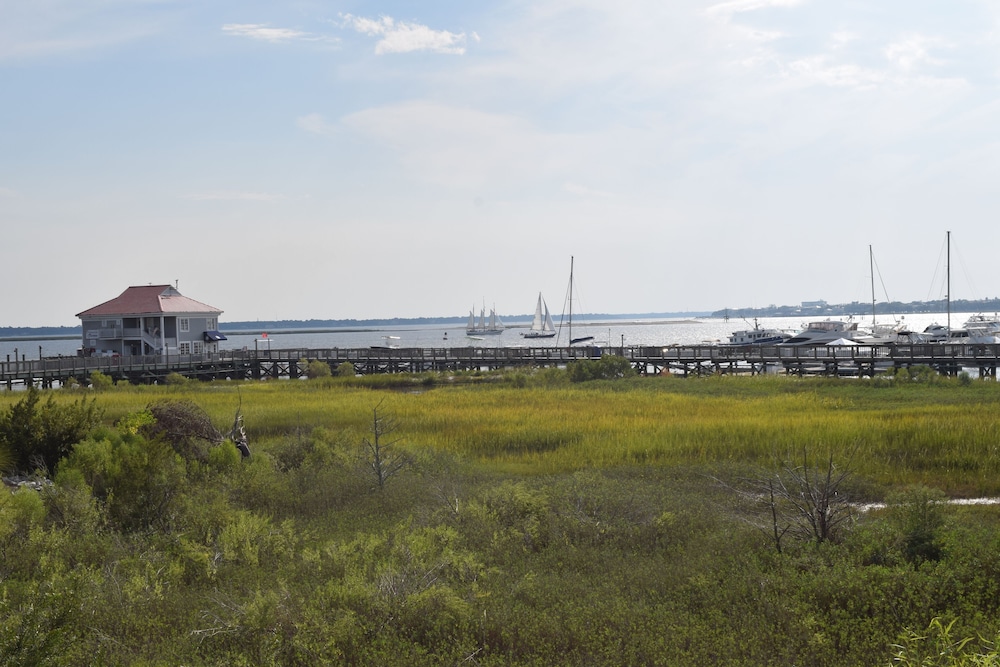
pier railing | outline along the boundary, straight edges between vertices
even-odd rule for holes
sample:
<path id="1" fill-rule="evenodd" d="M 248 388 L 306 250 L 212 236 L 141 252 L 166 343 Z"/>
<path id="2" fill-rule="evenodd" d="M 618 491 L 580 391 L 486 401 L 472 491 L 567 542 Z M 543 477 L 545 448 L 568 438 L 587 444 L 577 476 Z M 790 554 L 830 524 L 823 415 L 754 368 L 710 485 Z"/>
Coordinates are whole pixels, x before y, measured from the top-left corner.
<path id="1" fill-rule="evenodd" d="M 334 368 L 347 361 L 361 374 L 403 372 L 479 370 L 494 370 L 507 367 L 556 366 L 609 354 L 625 357 L 641 374 L 656 373 L 757 372 L 764 368 L 781 369 L 789 373 L 873 374 L 877 369 L 925 364 L 950 375 L 964 368 L 976 369 L 980 376 L 996 377 L 996 368 L 1000 363 L 1000 345 L 927 344 L 919 345 L 760 346 L 695 345 L 691 346 L 559 347 L 348 348 L 247 350 L 185 355 L 62 357 L 0 360 L 0 382 L 11 388 L 14 384 L 37 383 L 46 386 L 74 379 L 85 382 L 94 370 L 113 377 L 141 383 L 162 381 L 170 372 L 201 379 L 297 378 L 305 374 L 307 362 L 319 360 Z"/>

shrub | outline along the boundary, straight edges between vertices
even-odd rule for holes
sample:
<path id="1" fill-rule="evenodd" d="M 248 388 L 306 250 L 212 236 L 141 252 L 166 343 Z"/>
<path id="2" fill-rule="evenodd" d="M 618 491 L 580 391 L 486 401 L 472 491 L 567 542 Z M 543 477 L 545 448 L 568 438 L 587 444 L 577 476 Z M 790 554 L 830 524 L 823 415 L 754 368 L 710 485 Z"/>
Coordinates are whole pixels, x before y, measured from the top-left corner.
<path id="1" fill-rule="evenodd" d="M 97 370 L 91 372 L 89 377 L 90 385 L 95 391 L 101 391 L 111 389 L 114 385 L 113 379 L 109 376 Z"/>
<path id="2" fill-rule="evenodd" d="M 84 435 L 99 423 L 103 415 L 97 408 L 93 398 L 88 401 L 84 398 L 70 405 L 56 404 L 54 394 L 49 394 L 47 401 L 42 404 L 40 391 L 31 386 L 24 398 L 9 408 L 6 414 L 0 415 L 0 448 L 11 451 L 14 466 L 19 469 L 36 468 L 50 473 L 61 457 L 65 456 Z"/>
<path id="3" fill-rule="evenodd" d="M 328 364 L 319 360 L 312 360 L 308 362 L 306 369 L 306 376 L 310 379 L 324 378 L 332 376 L 332 372 Z"/>
<path id="4" fill-rule="evenodd" d="M 343 362 L 337 366 L 337 375 L 341 377 L 354 377 L 356 373 L 354 365 L 350 362 Z"/>
<path id="5" fill-rule="evenodd" d="M 105 430 L 93 434 L 75 447 L 72 452 L 60 465 L 57 478 L 64 480 L 82 479 L 92 490 L 95 497 L 105 505 L 109 518 L 116 527 L 124 531 L 143 530 L 168 526 L 170 514 L 168 509 L 185 480 L 185 464 L 168 443 L 155 440 L 150 441 L 140 435 L 126 434 L 112 430 Z"/>
<path id="6" fill-rule="evenodd" d="M 606 355 L 597 360 L 582 360 L 574 362 L 567 366 L 571 381 L 578 382 L 593 380 L 604 380 L 619 379 L 635 375 L 635 371 L 627 359 L 620 356 Z"/>
<path id="7" fill-rule="evenodd" d="M 192 381 L 188 378 L 177 372 L 171 372 L 165 377 L 164 382 L 166 385 L 175 386 L 187 384 Z"/>
<path id="8" fill-rule="evenodd" d="M 905 559 L 911 563 L 916 564 L 925 561 L 935 561 L 940 559 L 942 554 L 939 532 L 943 524 L 942 503 L 945 499 L 943 492 L 925 487 L 914 487 L 892 495 L 889 499 L 891 521 L 898 531 L 901 550 Z"/>
<path id="9" fill-rule="evenodd" d="M 149 439 L 161 439 L 168 443 L 185 458 L 191 460 L 206 460 L 209 447 L 223 442 L 223 436 L 214 426 L 206 412 L 191 400 L 166 400 L 151 404 L 148 409 L 154 420 L 139 430 Z"/>

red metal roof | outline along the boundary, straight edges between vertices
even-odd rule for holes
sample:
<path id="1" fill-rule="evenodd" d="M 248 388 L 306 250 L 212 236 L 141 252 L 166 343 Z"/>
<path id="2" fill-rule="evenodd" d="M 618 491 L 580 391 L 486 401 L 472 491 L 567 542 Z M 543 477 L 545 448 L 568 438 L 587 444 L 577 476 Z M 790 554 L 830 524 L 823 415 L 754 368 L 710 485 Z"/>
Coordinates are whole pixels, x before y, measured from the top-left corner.
<path id="1" fill-rule="evenodd" d="M 77 314 L 79 318 L 92 317 L 125 316 L 172 314 L 221 314 L 223 311 L 181 295 L 172 285 L 131 286 L 116 298 Z"/>

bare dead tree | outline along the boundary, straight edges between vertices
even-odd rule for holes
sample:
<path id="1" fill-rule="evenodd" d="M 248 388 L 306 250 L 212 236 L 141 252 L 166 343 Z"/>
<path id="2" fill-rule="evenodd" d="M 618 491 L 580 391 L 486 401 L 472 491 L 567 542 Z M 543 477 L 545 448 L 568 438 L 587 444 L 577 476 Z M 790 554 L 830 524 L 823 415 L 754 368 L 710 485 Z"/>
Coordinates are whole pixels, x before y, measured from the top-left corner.
<path id="1" fill-rule="evenodd" d="M 242 412 L 242 396 L 240 393 L 240 402 L 235 414 L 234 422 L 229 434 L 229 438 L 234 444 L 240 452 L 243 458 L 249 458 L 251 454 L 248 445 L 248 437 L 245 429 Z"/>
<path id="2" fill-rule="evenodd" d="M 391 439 L 391 435 L 397 430 L 398 426 L 393 416 L 379 413 L 382 403 L 381 401 L 373 408 L 371 432 L 373 437 L 364 439 L 365 459 L 366 467 L 374 478 L 379 491 L 383 490 L 387 481 L 411 463 L 409 456 L 396 448 L 401 439 Z"/>
<path id="3" fill-rule="evenodd" d="M 803 448 L 801 465 L 786 460 L 776 472 L 741 480 L 735 485 L 723 484 L 735 492 L 743 503 L 745 520 L 765 532 L 774 543 L 776 550 L 781 554 L 783 539 L 788 536 L 818 544 L 836 540 L 845 523 L 853 519 L 854 513 L 849 495 L 843 487 L 851 475 L 849 467 L 840 468 L 835 464 L 832 452 L 823 467 L 815 467 L 810 462 L 807 449 Z"/>
<path id="4" fill-rule="evenodd" d="M 843 483 L 851 474 L 847 468 L 837 469 L 831 452 L 824 468 L 812 468 L 809 463 L 807 451 L 803 449 L 801 466 L 793 466 L 786 463 L 782 474 L 775 476 L 776 494 L 789 515 L 794 530 L 803 537 L 819 543 L 835 539 L 842 524 L 853 518 L 853 509 L 847 493 L 841 491 Z"/>

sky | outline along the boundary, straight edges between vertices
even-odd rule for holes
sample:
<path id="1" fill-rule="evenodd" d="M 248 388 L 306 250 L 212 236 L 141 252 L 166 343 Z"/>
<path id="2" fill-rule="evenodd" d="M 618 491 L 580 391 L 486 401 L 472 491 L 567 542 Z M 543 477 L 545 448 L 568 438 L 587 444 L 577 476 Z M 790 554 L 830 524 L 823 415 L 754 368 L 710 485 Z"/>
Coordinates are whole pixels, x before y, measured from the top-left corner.
<path id="1" fill-rule="evenodd" d="M 6 288 L 0 291 L 0 326 L 78 325 L 76 314 L 117 296 L 131 285 L 176 284 L 183 295 L 222 309 L 225 321 L 447 317 L 494 306 L 502 314 L 531 313 L 540 291 L 556 314 L 563 309 L 573 257 L 575 313 L 658 313 L 873 299 L 907 301 L 945 298 L 945 236 L 951 231 L 952 298 L 982 299 L 1000 295 L 996 257 L 1000 242 L 1000 4 L 989 0 L 621 0 L 430 0 L 421 3 L 296 0 L 0 0 L 0 248 Z"/>

